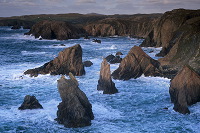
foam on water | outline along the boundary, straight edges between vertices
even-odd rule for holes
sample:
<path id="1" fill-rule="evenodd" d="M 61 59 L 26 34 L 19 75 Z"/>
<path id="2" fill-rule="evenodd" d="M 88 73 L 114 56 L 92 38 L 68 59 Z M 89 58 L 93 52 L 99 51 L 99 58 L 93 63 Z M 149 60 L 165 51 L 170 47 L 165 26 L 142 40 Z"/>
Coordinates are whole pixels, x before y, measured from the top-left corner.
<path id="1" fill-rule="evenodd" d="M 170 101 L 170 97 L 168 92 L 170 80 L 166 78 L 154 77 L 146 77 L 142 76 L 137 79 L 132 79 L 127 81 L 113 80 L 119 93 L 112 95 L 104 95 L 101 91 L 97 91 L 97 87 L 101 63 L 103 58 L 110 54 L 114 54 L 120 50 L 125 56 L 133 45 L 138 45 L 143 41 L 140 39 L 136 39 L 125 37 L 99 38 L 102 42 L 101 44 L 93 43 L 89 40 L 84 40 L 83 38 L 63 41 L 52 41 L 32 39 L 30 38 L 25 39 L 23 33 L 24 30 L 9 30 L 5 33 L 1 31 L 1 36 L 8 37 L 6 41 L 0 36 L 0 40 L 4 40 L 0 46 L 4 54 L 1 54 L 0 85 L 0 132 L 7 132 L 11 133 L 16 132 L 61 132 L 59 133 L 68 132 L 72 133 L 83 132 L 105 132 L 121 132 L 125 133 L 140 132 L 198 132 L 200 124 L 200 105 L 199 103 L 189 107 L 191 114 L 189 115 L 181 115 L 173 110 L 173 105 Z M 83 61 L 89 60 L 93 62 L 92 67 L 85 67 L 86 75 L 80 76 L 76 76 L 81 90 L 85 92 L 93 107 L 95 118 L 92 122 L 92 126 L 81 128 L 65 128 L 53 120 L 56 118 L 57 106 L 61 100 L 57 88 L 57 81 L 61 76 L 44 75 L 40 75 L 37 77 L 29 77 L 29 75 L 25 75 L 22 73 L 28 69 L 39 67 L 56 57 L 62 49 L 75 45 L 76 44 L 80 44 L 83 50 Z M 19 111 L 18 108 L 23 101 L 25 95 L 35 95 L 44 108 L 45 109 Z M 155 59 L 156 59 L 155 54 L 159 52 L 162 48 L 143 48 L 145 52 Z M 114 71 L 120 64 L 111 64 L 111 71 Z M 52 45 L 59 45 L 64 44 L 67 46 L 54 46 Z M 167 107 L 169 110 L 162 109 Z M 0 31 L 2 30 L 0 26 Z"/>

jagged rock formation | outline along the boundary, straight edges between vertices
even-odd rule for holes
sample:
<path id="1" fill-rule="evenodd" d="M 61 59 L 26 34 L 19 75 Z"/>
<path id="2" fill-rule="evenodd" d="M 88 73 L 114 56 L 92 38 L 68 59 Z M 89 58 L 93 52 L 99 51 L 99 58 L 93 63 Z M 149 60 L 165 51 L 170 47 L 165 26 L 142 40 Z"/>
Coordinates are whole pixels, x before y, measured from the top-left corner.
<path id="1" fill-rule="evenodd" d="M 24 74 L 30 74 L 31 78 L 33 76 L 38 76 L 38 74 L 47 74 L 56 75 L 63 74 L 67 74 L 70 72 L 77 76 L 80 76 L 85 74 L 84 66 L 82 62 L 82 49 L 80 45 L 78 44 L 76 45 L 65 49 L 59 53 L 58 58 L 57 56 L 54 60 L 50 60 L 52 61 L 46 63 L 42 66 L 38 68 L 32 69 L 30 69 L 24 72 Z"/>
<path id="2" fill-rule="evenodd" d="M 98 81 L 97 90 L 103 90 L 103 94 L 113 94 L 118 92 L 118 91 L 115 86 L 115 84 L 112 80 L 111 77 L 110 66 L 106 60 L 107 59 L 103 59 L 102 63 L 101 64 L 100 76 Z"/>
<path id="3" fill-rule="evenodd" d="M 165 13 L 158 22 L 157 24 L 147 38 L 143 43 L 141 46 L 150 46 L 163 47 L 161 51 L 158 55 L 160 56 L 164 56 L 164 58 L 159 59 L 159 60 L 164 70 L 163 74 L 164 72 L 168 75 L 172 74 L 171 78 L 173 78 L 176 74 L 183 66 L 187 64 L 191 66 L 199 75 L 200 73 L 200 39 L 200 10 L 191 10 L 177 9 Z"/>
<path id="4" fill-rule="evenodd" d="M 119 66 L 112 74 L 112 75 L 114 79 L 124 80 L 128 80 L 132 78 L 137 78 L 141 76 L 143 74 L 146 76 L 157 76 L 161 75 L 160 69 L 159 66 L 160 66 L 159 62 L 153 59 L 144 52 L 140 47 L 136 46 L 135 46 L 133 47 L 132 47 L 128 54 L 121 62 Z"/>
<path id="5" fill-rule="evenodd" d="M 45 20 L 47 21 L 42 21 L 37 23 L 32 26 L 31 30 L 27 33 L 24 34 L 29 35 L 33 35 L 37 38 L 41 37 L 40 36 L 44 39 L 54 39 L 61 40 L 74 39 L 79 38 L 80 30 L 79 30 L 73 26 L 66 22 L 62 21 L 49 21 Z"/>
<path id="6" fill-rule="evenodd" d="M 174 110 L 183 114 L 191 113 L 189 112 L 188 105 L 196 104 L 194 103 L 200 102 L 200 76 L 193 70 L 188 66 L 184 66 L 182 70 L 177 74 L 171 82 L 169 91 L 171 99 L 171 100 L 174 104 Z"/>
<path id="7" fill-rule="evenodd" d="M 89 67 L 93 65 L 94 64 L 90 61 L 84 61 L 83 63 L 84 67 Z"/>
<path id="8" fill-rule="evenodd" d="M 69 75 L 70 79 L 66 79 L 63 75 L 57 82 L 58 82 L 58 90 L 60 94 L 62 101 L 58 106 L 57 116 L 56 121 L 58 121 L 58 123 L 63 124 L 65 127 L 72 128 L 82 127 L 91 125 L 91 120 L 95 119 L 92 111 L 92 106 L 88 100 L 88 99 L 83 91 L 80 90 L 78 86 L 78 82 L 74 76 L 70 73 Z"/>
<path id="9" fill-rule="evenodd" d="M 19 110 L 32 109 L 43 109 L 42 105 L 39 103 L 35 96 L 26 95 L 24 99 L 24 101 L 20 107 L 18 108 Z"/>

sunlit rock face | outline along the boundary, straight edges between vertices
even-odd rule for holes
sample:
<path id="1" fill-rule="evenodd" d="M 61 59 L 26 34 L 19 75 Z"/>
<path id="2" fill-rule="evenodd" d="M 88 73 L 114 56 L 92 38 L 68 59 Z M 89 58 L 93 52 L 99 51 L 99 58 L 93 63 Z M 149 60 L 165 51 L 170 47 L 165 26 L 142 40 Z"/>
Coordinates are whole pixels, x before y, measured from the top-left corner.
<path id="1" fill-rule="evenodd" d="M 174 104 L 174 110 L 183 114 L 191 113 L 190 112 L 188 108 L 188 105 L 191 105 L 196 103 L 200 101 L 200 76 L 194 71 L 189 67 L 188 66 L 184 66 L 182 70 L 177 74 L 171 82 L 169 91 L 171 99 L 171 100 Z"/>

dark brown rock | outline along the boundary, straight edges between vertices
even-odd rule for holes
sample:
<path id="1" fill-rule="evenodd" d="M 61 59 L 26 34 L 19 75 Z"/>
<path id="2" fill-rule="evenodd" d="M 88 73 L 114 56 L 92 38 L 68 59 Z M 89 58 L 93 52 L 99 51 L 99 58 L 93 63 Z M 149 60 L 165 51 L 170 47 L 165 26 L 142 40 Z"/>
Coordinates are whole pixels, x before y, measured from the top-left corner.
<path id="1" fill-rule="evenodd" d="M 20 29 L 22 27 L 19 25 L 15 25 L 10 28 L 12 29 Z"/>
<path id="2" fill-rule="evenodd" d="M 174 110 L 183 114 L 185 114 L 190 113 L 190 112 L 187 106 L 190 105 L 200 102 L 200 76 L 193 70 L 188 66 L 184 66 L 182 70 L 177 74 L 171 82 L 169 91 L 171 99 L 171 100 L 174 104 Z"/>
<path id="3" fill-rule="evenodd" d="M 127 56 L 124 58 L 123 59 L 118 68 L 112 74 L 113 78 L 115 79 L 124 80 L 128 80 L 132 78 L 137 78 L 141 76 L 143 74 L 146 76 L 157 76 L 161 74 L 159 66 L 160 66 L 159 62 L 153 59 L 144 52 L 140 47 L 136 46 L 135 46 L 133 47 L 132 47 Z"/>
<path id="4" fill-rule="evenodd" d="M 94 64 L 90 61 L 84 61 L 83 64 L 85 67 L 89 67 L 93 65 Z"/>
<path id="5" fill-rule="evenodd" d="M 92 42 L 99 43 L 101 43 L 101 40 L 95 39 L 94 38 Z"/>
<path id="6" fill-rule="evenodd" d="M 111 64 L 120 63 L 122 60 L 123 59 L 119 56 L 115 56 L 111 54 L 112 55 L 108 55 L 105 59 Z"/>
<path id="7" fill-rule="evenodd" d="M 20 107 L 18 108 L 19 110 L 32 109 L 43 109 L 42 105 L 39 103 L 35 96 L 26 95 L 24 99 L 24 101 Z"/>
<path id="8" fill-rule="evenodd" d="M 31 34 L 35 36 L 37 38 L 41 37 L 40 36 L 44 39 L 54 39 L 61 40 L 74 39 L 79 38 L 79 34 L 81 33 L 78 29 L 66 22 L 62 21 L 49 21 L 45 20 L 47 21 L 42 21 L 37 23 L 32 26 L 31 30 L 27 33 L 24 34 L 30 35 Z"/>
<path id="9" fill-rule="evenodd" d="M 66 74 L 66 75 L 70 72 L 77 76 L 80 76 L 85 74 L 84 65 L 83 67 L 82 58 L 82 49 L 80 45 L 78 44 L 76 45 L 65 49 L 59 53 L 58 57 L 57 57 L 53 60 L 49 61 L 51 62 L 46 63 L 42 66 L 38 68 L 32 69 L 30 69 L 24 72 L 24 74 L 30 74 L 30 76 L 38 76 L 38 74 L 49 74 L 53 75 Z"/>
<path id="10" fill-rule="evenodd" d="M 57 82 L 58 82 L 58 90 L 60 94 L 62 101 L 58 106 L 58 108 L 56 122 L 57 120 L 59 124 L 63 124 L 65 127 L 72 128 L 82 127 L 91 125 L 91 120 L 95 119 L 92 111 L 92 106 L 88 100 L 88 99 L 83 91 L 80 90 L 78 86 L 78 82 L 74 76 L 70 73 L 69 75 L 70 79 L 66 79 L 63 75 Z"/>
<path id="11" fill-rule="evenodd" d="M 122 52 L 118 52 L 114 55 L 117 56 L 123 55 Z"/>
<path id="12" fill-rule="evenodd" d="M 172 78 L 177 74 L 177 72 L 181 70 L 183 66 L 188 64 L 200 75 L 200 41 L 200 10 L 190 10 L 180 9 L 176 9 L 165 13 L 157 23 L 152 31 L 142 44 L 141 46 L 145 46 L 150 47 L 148 46 L 162 47 L 162 49 L 158 56 L 164 56 L 164 58 L 160 58 L 159 61 L 164 70 L 163 72 L 163 76 L 167 77 Z"/>
<path id="13" fill-rule="evenodd" d="M 118 91 L 115 86 L 115 84 L 112 80 L 111 77 L 110 66 L 106 60 L 107 59 L 103 59 L 102 63 L 101 64 L 100 77 L 98 81 L 97 90 L 103 90 L 103 94 L 111 94 L 118 93 Z"/>

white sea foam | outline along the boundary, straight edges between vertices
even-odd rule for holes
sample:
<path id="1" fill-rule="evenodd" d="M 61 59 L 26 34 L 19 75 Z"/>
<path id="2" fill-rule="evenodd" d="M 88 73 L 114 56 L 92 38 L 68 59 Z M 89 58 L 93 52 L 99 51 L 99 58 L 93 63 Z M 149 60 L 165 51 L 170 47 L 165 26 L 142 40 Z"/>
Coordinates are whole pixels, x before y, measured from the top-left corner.
<path id="1" fill-rule="evenodd" d="M 26 51 L 21 51 L 21 54 L 24 55 L 42 55 L 48 53 L 46 52 L 38 52 Z"/>

